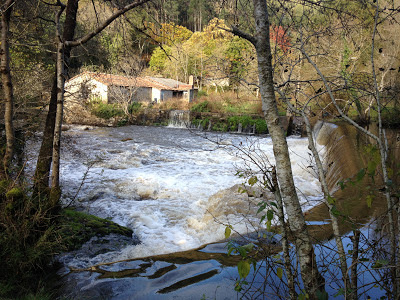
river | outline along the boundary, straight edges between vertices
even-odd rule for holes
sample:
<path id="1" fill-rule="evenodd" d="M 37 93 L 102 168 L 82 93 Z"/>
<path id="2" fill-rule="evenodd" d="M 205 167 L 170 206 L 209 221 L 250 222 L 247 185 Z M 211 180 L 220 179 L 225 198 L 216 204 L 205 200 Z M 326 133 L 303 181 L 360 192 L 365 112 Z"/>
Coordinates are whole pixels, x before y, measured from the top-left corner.
<path id="1" fill-rule="evenodd" d="M 63 203 L 76 206 L 92 214 L 109 219 L 132 229 L 141 241 L 139 245 L 126 247 L 121 250 L 103 254 L 93 257 L 73 259 L 67 263 L 71 266 L 88 266 L 98 263 L 180 251 L 196 248 L 202 245 L 223 239 L 225 226 L 217 223 L 214 218 L 234 225 L 234 229 L 241 233 L 253 230 L 244 221 L 243 216 L 248 204 L 242 201 L 226 201 L 226 197 L 221 197 L 221 192 L 237 184 L 243 183 L 243 179 L 235 175 L 238 169 L 243 168 L 245 162 L 237 150 L 250 146 L 261 150 L 273 164 L 271 139 L 266 136 L 254 136 L 231 134 L 206 133 L 177 128 L 129 126 L 116 128 L 102 128 L 79 126 L 71 126 L 69 130 L 64 132 L 61 168 L 61 184 L 63 192 Z M 288 142 L 290 149 L 295 182 L 305 210 L 319 201 L 321 193 L 317 179 L 311 172 L 309 156 L 306 139 L 298 137 L 289 137 Z M 253 220 L 258 220 L 259 216 L 252 216 Z"/>

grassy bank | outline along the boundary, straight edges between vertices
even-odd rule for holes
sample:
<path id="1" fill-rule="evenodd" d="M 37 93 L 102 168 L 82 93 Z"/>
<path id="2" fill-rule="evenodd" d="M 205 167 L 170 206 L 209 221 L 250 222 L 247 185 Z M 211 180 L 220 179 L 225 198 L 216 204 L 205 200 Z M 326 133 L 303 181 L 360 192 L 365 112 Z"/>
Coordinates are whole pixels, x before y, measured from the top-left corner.
<path id="1" fill-rule="evenodd" d="M 70 209 L 64 209 L 52 207 L 46 198 L 32 198 L 28 192 L 14 183 L 3 180 L 0 184 L 0 259 L 1 263 L 0 272 L 0 299 L 52 299 L 52 293 L 48 289 L 55 277 L 54 273 L 55 267 L 51 259 L 59 253 L 76 249 L 94 236 L 103 236 L 113 233 L 131 237 L 133 231 L 106 220 Z"/>

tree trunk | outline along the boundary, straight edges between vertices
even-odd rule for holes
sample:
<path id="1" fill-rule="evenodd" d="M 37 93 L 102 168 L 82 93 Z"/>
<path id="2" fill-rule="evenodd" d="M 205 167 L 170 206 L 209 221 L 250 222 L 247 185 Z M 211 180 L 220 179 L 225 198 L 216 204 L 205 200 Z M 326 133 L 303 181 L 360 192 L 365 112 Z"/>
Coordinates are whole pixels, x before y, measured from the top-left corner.
<path id="1" fill-rule="evenodd" d="M 6 145 L 2 165 L 0 169 L 0 178 L 8 178 L 10 171 L 11 162 L 13 158 L 15 145 L 15 137 L 13 123 L 13 90 L 10 67 L 9 38 L 9 27 L 12 10 L 15 0 L 7 0 L 4 4 L 4 10 L 2 11 L 1 22 L 1 45 L 0 52 L 1 60 L 0 69 L 3 88 L 4 92 L 5 110 L 4 119 L 5 123 Z"/>
<path id="2" fill-rule="evenodd" d="M 296 245 L 302 278 L 305 290 L 310 298 L 315 298 L 318 292 L 324 292 L 324 280 L 318 271 L 312 244 L 309 236 L 304 218 L 294 184 L 288 148 L 284 132 L 280 124 L 274 89 L 272 73 L 271 53 L 269 37 L 269 22 L 266 3 L 265 0 L 253 0 L 254 4 L 254 15 L 256 24 L 255 45 L 258 62 L 259 81 L 262 103 L 262 107 L 272 140 L 277 169 L 277 174 L 281 190 L 283 201 L 285 205 L 290 227 Z"/>
<path id="3" fill-rule="evenodd" d="M 37 161 L 34 178 L 34 195 L 39 195 L 43 193 L 47 193 L 49 186 L 49 175 L 51 166 L 52 158 L 52 153 L 54 133 L 55 121 L 57 102 L 57 87 L 56 74 L 53 80 L 53 84 L 52 88 L 50 101 L 42 141 Z"/>
<path id="4" fill-rule="evenodd" d="M 281 242 L 285 268 L 288 285 L 290 299 L 297 299 L 297 294 L 295 289 L 293 269 L 292 264 L 290 258 L 290 253 L 289 248 L 290 250 L 288 231 L 284 213 L 284 207 L 279 187 L 276 172 L 276 168 L 273 168 L 271 176 L 273 184 L 274 190 L 275 199 L 278 205 L 278 210 L 277 212 L 280 223 L 281 232 L 282 240 Z"/>
<path id="5" fill-rule="evenodd" d="M 53 151 L 52 155 L 53 159 L 52 171 L 51 184 L 51 189 L 50 198 L 52 204 L 56 205 L 59 199 L 60 195 L 59 179 L 60 161 L 61 139 L 61 131 L 63 114 L 64 94 L 64 84 L 65 80 L 64 75 L 64 45 L 63 41 L 59 41 L 57 49 L 57 102 L 55 124 L 54 130 Z"/>
<path id="6" fill-rule="evenodd" d="M 350 290 L 351 286 L 346 259 L 346 255 L 341 236 L 340 235 L 339 224 L 337 216 L 334 214 L 335 204 L 335 200 L 331 195 L 327 184 L 321 159 L 317 150 L 315 144 L 312 134 L 312 130 L 311 125 L 308 118 L 303 110 L 301 113 L 306 126 L 307 135 L 309 144 L 309 148 L 311 151 L 315 160 L 319 181 L 321 185 L 324 196 L 325 202 L 329 209 L 330 217 L 332 221 L 332 227 L 337 248 L 340 263 L 340 267 L 344 284 L 345 295 L 346 299 L 356 299 L 356 291 L 349 294 L 348 291 Z"/>
<path id="7" fill-rule="evenodd" d="M 53 147 L 56 116 L 58 93 L 58 86 L 57 81 L 58 67 L 56 67 L 56 71 L 54 76 L 50 102 L 43 137 L 35 171 L 34 184 L 34 190 L 36 194 L 39 194 L 47 191 L 49 186 L 49 175 L 53 156 Z M 69 0 L 66 9 L 66 17 L 64 25 L 63 38 L 62 36 L 63 41 L 73 40 L 76 26 L 76 18 L 78 10 L 78 6 L 79 0 Z M 63 64 L 64 73 L 68 73 L 68 61 L 70 57 L 71 47 L 65 46 L 63 56 L 64 66 Z"/>

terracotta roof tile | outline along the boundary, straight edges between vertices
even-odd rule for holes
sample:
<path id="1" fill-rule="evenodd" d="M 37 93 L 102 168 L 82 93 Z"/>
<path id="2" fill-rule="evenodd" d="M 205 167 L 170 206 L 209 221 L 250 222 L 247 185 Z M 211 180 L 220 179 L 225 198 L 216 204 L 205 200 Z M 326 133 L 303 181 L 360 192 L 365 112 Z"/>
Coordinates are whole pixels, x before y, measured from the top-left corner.
<path id="1" fill-rule="evenodd" d="M 162 90 L 166 90 L 181 91 L 188 90 L 192 88 L 192 86 L 188 84 L 171 79 L 166 78 L 150 77 L 131 77 L 119 75 L 108 74 L 102 73 L 88 72 L 84 72 L 70 79 L 71 80 L 78 77 L 86 75 L 108 86 L 114 85 L 115 86 L 121 86 L 130 87 L 128 86 L 137 87 L 143 87 L 156 88 Z"/>

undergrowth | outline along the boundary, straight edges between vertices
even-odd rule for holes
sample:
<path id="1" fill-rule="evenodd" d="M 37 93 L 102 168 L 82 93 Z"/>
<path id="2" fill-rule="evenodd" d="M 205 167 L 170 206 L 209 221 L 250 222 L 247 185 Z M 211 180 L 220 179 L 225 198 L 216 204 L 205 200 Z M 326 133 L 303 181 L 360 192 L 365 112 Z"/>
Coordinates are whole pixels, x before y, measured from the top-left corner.
<path id="1" fill-rule="evenodd" d="M 41 284 L 38 278 L 43 278 L 49 269 L 51 258 L 62 250 L 59 236 L 57 233 L 56 226 L 55 208 L 50 206 L 46 197 L 32 199 L 28 194 L 27 190 L 13 182 L 2 180 L 0 183 L 0 260 L 2 263 L 0 270 L 0 298 L 11 297 L 16 297 L 37 291 Z"/>

